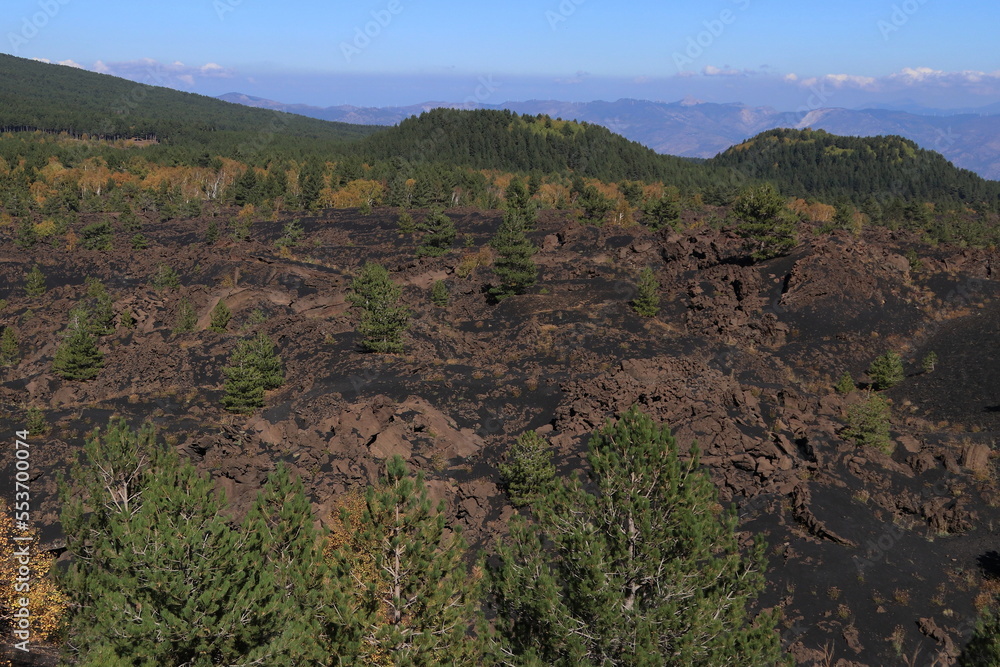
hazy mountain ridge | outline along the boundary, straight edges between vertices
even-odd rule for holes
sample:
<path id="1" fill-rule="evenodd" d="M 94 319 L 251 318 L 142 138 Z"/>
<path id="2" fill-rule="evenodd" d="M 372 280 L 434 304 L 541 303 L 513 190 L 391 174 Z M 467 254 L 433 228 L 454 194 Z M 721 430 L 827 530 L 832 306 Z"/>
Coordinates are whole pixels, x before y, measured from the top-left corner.
<path id="1" fill-rule="evenodd" d="M 505 108 L 523 114 L 544 114 L 598 124 L 662 153 L 688 157 L 708 158 L 761 132 L 777 128 L 822 129 L 835 134 L 857 136 L 898 135 L 914 141 L 922 147 L 940 152 L 957 166 L 972 170 L 986 178 L 1000 179 L 1000 115 L 995 104 L 971 113 L 952 114 L 939 109 L 928 115 L 885 109 L 854 110 L 839 108 L 823 108 L 807 111 L 785 112 L 766 107 L 751 107 L 737 103 L 723 104 L 687 101 L 669 103 L 628 99 L 613 102 L 599 101 L 584 103 L 537 100 L 480 106 L 494 109 Z M 371 108 L 346 105 L 323 108 L 304 105 L 292 105 L 230 92 L 219 99 L 247 105 L 283 110 L 322 119 L 359 124 L 395 124 L 410 116 L 434 108 L 467 108 L 467 105 L 432 102 L 402 107 Z"/>

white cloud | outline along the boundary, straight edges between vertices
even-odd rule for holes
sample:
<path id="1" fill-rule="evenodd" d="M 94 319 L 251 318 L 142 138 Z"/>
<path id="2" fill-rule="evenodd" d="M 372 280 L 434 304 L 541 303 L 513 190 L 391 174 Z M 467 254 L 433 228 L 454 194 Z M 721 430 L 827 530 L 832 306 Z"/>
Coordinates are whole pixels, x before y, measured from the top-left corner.
<path id="1" fill-rule="evenodd" d="M 836 88 L 842 87 L 869 90 L 873 89 L 878 85 L 878 80 L 871 77 L 843 74 L 828 74 L 818 77 L 813 77 L 802 80 L 800 85 L 810 88 L 825 85 L 830 85 Z"/>
<path id="2" fill-rule="evenodd" d="M 70 59 L 66 59 L 68 60 L 59 61 L 59 65 L 67 66 L 76 68 L 81 69 L 86 69 L 82 65 Z"/>
<path id="3" fill-rule="evenodd" d="M 173 87 L 193 88 L 201 79 L 214 78 L 228 78 L 234 75 L 233 71 L 213 62 L 207 63 L 201 66 L 189 66 L 178 60 L 171 63 L 162 63 L 150 58 L 142 58 L 130 61 L 109 62 L 99 61 L 95 62 L 91 69 L 96 72 L 113 75 L 146 84 Z"/>
<path id="4" fill-rule="evenodd" d="M 749 70 L 739 70 L 726 66 L 720 68 L 708 65 L 701 72 L 707 76 L 740 76 L 752 74 Z"/>

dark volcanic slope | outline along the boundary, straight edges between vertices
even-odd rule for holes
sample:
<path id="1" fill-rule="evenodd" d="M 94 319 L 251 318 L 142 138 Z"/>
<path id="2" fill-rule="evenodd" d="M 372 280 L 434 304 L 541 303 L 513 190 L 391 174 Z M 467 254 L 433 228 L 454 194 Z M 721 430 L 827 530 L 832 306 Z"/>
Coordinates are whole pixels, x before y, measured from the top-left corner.
<path id="1" fill-rule="evenodd" d="M 880 230 L 859 238 L 840 232 L 806 239 L 791 255 L 758 265 L 746 264 L 741 239 L 724 232 L 690 230 L 679 233 L 585 226 L 550 211 L 532 235 L 539 245 L 540 281 L 531 293 L 490 306 L 483 292 L 491 278 L 489 241 L 500 215 L 452 209 L 461 246 L 442 258 L 414 260 L 415 239 L 397 233 L 394 212 L 379 209 L 370 217 L 343 210 L 304 218 L 305 238 L 287 254 L 273 246 L 285 220 L 254 223 L 251 242 L 196 243 L 208 221 L 146 225 L 153 247 L 138 255 L 128 251 L 124 233 L 111 253 L 46 248 L 25 252 L 0 238 L 0 323 L 19 332 L 22 361 L 0 371 L 1 429 L 22 427 L 27 405 L 44 408 L 52 429 L 36 450 L 38 515 L 55 525 L 54 473 L 75 456 L 85 432 L 115 413 L 155 421 L 170 442 L 212 474 L 240 511 L 278 460 L 288 461 L 306 481 L 320 519 L 327 519 L 339 494 L 377 479 L 384 459 L 397 452 L 424 473 L 472 542 L 482 547 L 502 533 L 513 510 L 498 485 L 497 466 L 515 435 L 537 427 L 554 442 L 562 471 L 578 467 L 588 433 L 633 402 L 672 427 L 682 443 L 697 440 L 723 500 L 738 505 L 746 537 L 761 533 L 770 545 L 769 585 L 762 604 L 784 609 L 783 638 L 800 662 L 844 659 L 867 665 L 904 664 L 904 656 L 953 656 L 968 636 L 987 575 L 995 574 L 999 494 L 992 453 L 1000 419 L 995 338 L 999 315 L 993 252 L 919 245 L 912 237 Z M 86 275 L 105 281 L 119 314 L 129 309 L 138 325 L 101 339 L 107 365 L 91 383 L 66 382 L 51 374 L 51 360 L 69 311 L 83 294 Z M 386 263 L 415 315 L 402 356 L 362 355 L 344 290 L 365 259 Z M 887 394 L 893 403 L 894 455 L 860 450 L 840 437 L 847 407 L 862 399 L 862 391 L 838 395 L 832 385 L 847 370 L 860 382 L 871 359 L 890 348 L 904 353 L 911 377 Z M 222 368 L 237 340 L 261 329 L 276 340 L 289 381 L 268 396 L 267 409 L 246 419 L 221 412 Z M 655 319 L 638 318 L 628 306 L 639 270 L 651 266 L 662 286 L 662 311 Z M 199 317 L 197 332 L 171 333 L 180 297 L 191 300 Z M 161 262 L 171 265 L 181 276 L 181 289 L 156 292 L 148 280 Z M 24 273 L 37 261 L 47 277 L 48 293 L 31 299 L 22 290 Z M 235 313 L 226 333 L 208 332 L 209 313 L 221 298 Z M 430 305 L 429 288 L 438 278 L 447 281 L 452 301 L 445 309 Z M 931 374 L 918 373 L 919 360 L 932 349 L 941 361 Z M 914 274 L 902 253 L 916 248 L 924 268 Z"/>

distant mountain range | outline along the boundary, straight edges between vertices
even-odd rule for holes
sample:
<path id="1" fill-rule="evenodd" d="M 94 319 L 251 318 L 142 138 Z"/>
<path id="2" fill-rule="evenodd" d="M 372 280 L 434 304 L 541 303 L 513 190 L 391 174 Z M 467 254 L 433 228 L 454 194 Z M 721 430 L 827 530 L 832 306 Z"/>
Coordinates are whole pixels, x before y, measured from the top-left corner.
<path id="1" fill-rule="evenodd" d="M 985 178 L 1000 180 L 1000 103 L 976 110 L 945 111 L 912 106 L 911 110 L 822 108 L 806 112 L 783 112 L 767 107 L 750 107 L 738 103 L 726 104 L 708 103 L 692 100 L 669 103 L 629 99 L 613 102 L 600 101 L 584 103 L 533 100 L 492 105 L 481 105 L 477 108 L 507 109 L 522 114 L 547 114 L 555 118 L 573 119 L 600 125 L 662 153 L 688 157 L 708 158 L 763 131 L 777 128 L 822 129 L 838 135 L 859 136 L 898 135 L 912 140 L 922 147 L 942 154 L 957 166 L 972 170 Z M 237 93 L 227 93 L 218 99 L 249 106 L 274 109 L 325 120 L 357 124 L 394 125 L 406 118 L 436 108 L 469 108 L 461 104 L 430 102 L 411 106 L 376 108 L 345 105 L 322 108 L 299 104 L 288 104 Z"/>

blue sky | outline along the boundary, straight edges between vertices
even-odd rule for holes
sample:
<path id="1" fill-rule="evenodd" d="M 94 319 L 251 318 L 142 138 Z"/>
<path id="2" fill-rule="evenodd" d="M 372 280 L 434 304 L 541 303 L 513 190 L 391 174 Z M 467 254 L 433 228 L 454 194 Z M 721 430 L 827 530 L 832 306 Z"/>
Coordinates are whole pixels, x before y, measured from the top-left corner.
<path id="1" fill-rule="evenodd" d="M 1000 8 L 997 2 L 945 2 L 941 0 L 841 0 L 834 2 L 775 0 L 712 0 L 700 2 L 577 0 L 508 0 L 484 3 L 437 0 L 333 0 L 284 3 L 262 0 L 173 0 L 169 3 L 124 0 L 7 0 L 0 24 L 0 50 L 206 94 L 240 92 L 283 101 L 325 106 L 339 104 L 381 106 L 475 99 L 489 104 L 538 98 L 577 101 L 630 97 L 669 101 L 690 97 L 719 102 L 742 102 L 791 110 L 811 106 L 856 106 L 912 102 L 933 107 L 982 106 L 1000 101 L 1000 49 L 995 44 Z"/>

